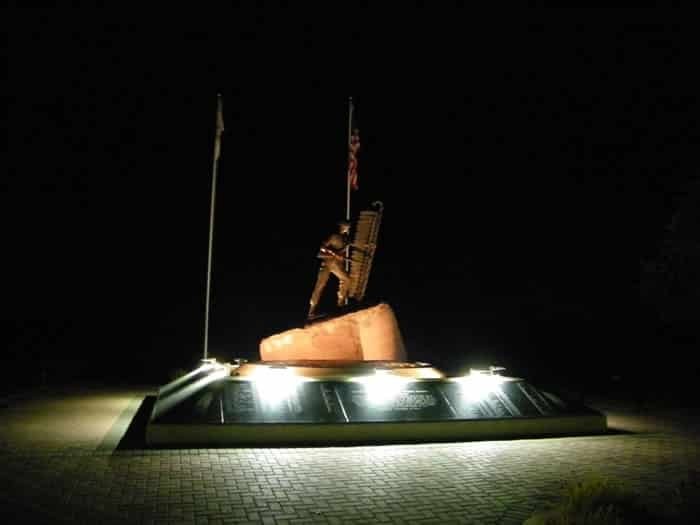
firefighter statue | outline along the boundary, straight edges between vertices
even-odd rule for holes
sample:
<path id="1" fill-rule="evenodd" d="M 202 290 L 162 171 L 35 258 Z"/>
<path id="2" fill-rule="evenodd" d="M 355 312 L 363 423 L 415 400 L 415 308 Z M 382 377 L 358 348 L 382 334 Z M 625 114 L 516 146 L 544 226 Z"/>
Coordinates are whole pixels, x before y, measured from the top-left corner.
<path id="1" fill-rule="evenodd" d="M 321 264 L 318 275 L 311 297 L 308 318 L 312 319 L 315 315 L 315 310 L 331 273 L 338 278 L 337 304 L 340 308 L 346 304 L 351 278 L 345 270 L 346 252 L 347 247 L 352 247 L 366 253 L 374 248 L 374 244 L 365 244 L 361 246 L 357 246 L 349 241 L 350 223 L 346 221 L 338 222 L 339 231 L 330 235 L 321 245 L 317 257 L 321 259 Z"/>

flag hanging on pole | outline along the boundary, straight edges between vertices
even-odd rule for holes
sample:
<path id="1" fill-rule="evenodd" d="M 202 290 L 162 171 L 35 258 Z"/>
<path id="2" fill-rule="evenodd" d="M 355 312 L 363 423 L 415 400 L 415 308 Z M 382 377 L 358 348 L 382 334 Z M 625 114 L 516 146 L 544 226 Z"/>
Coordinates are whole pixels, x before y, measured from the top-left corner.
<path id="1" fill-rule="evenodd" d="M 355 120 L 353 117 L 351 124 L 351 132 L 349 142 L 348 176 L 349 186 L 354 190 L 359 190 L 358 177 L 358 155 L 360 148 L 360 141 L 359 130 L 356 126 Z"/>
<path id="2" fill-rule="evenodd" d="M 223 104 L 221 95 L 218 95 L 217 100 L 216 128 L 215 148 L 215 152 L 214 157 L 215 161 L 219 159 L 220 155 L 221 143 L 221 135 L 224 130 L 223 111 Z"/>

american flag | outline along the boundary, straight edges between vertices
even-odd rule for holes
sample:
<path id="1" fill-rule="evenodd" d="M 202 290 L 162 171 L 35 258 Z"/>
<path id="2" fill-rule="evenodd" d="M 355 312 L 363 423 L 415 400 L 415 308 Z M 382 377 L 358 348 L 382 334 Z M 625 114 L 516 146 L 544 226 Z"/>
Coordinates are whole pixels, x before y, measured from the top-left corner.
<path id="1" fill-rule="evenodd" d="M 353 190 L 359 190 L 358 179 L 358 173 L 357 168 L 358 164 L 358 160 L 357 156 L 360 148 L 360 144 L 359 129 L 353 127 L 350 139 L 349 148 L 348 173 L 348 179 L 350 186 Z"/>

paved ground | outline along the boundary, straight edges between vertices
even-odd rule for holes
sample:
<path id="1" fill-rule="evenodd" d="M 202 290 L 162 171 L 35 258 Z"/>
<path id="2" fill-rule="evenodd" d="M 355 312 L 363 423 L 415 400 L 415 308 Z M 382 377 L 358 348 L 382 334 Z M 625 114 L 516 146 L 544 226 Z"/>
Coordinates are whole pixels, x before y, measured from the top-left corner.
<path id="1" fill-rule="evenodd" d="M 610 426 L 623 431 L 601 436 L 440 444 L 313 448 L 166 450 L 134 449 L 138 442 L 129 425 L 152 389 L 55 391 L 42 397 L 9 399 L 0 405 L 0 501 L 4 522 L 170 523 L 519 523 L 557 496 L 563 483 L 594 473 L 625 482 L 628 487 L 652 498 L 663 499 L 676 484 L 700 469 L 700 444 L 697 421 L 688 413 L 629 408 L 623 404 L 591 399 L 590 404 L 607 412 Z"/>

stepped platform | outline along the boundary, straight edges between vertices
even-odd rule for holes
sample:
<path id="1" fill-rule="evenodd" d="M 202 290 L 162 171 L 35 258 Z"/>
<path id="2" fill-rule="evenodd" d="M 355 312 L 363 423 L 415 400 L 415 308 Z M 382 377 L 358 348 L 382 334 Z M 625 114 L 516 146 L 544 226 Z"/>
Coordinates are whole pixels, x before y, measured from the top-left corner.
<path id="1" fill-rule="evenodd" d="M 448 377 L 427 363 L 390 361 L 301 360 L 297 361 L 265 361 L 232 365 L 207 362 L 191 373 L 160 389 L 147 427 L 146 439 L 149 446 L 187 446 L 294 445 L 444 441 L 604 433 L 606 429 L 606 416 L 587 407 L 566 402 L 552 393 L 540 391 L 524 379 L 502 376 L 492 370 L 474 370 L 462 377 Z"/>

